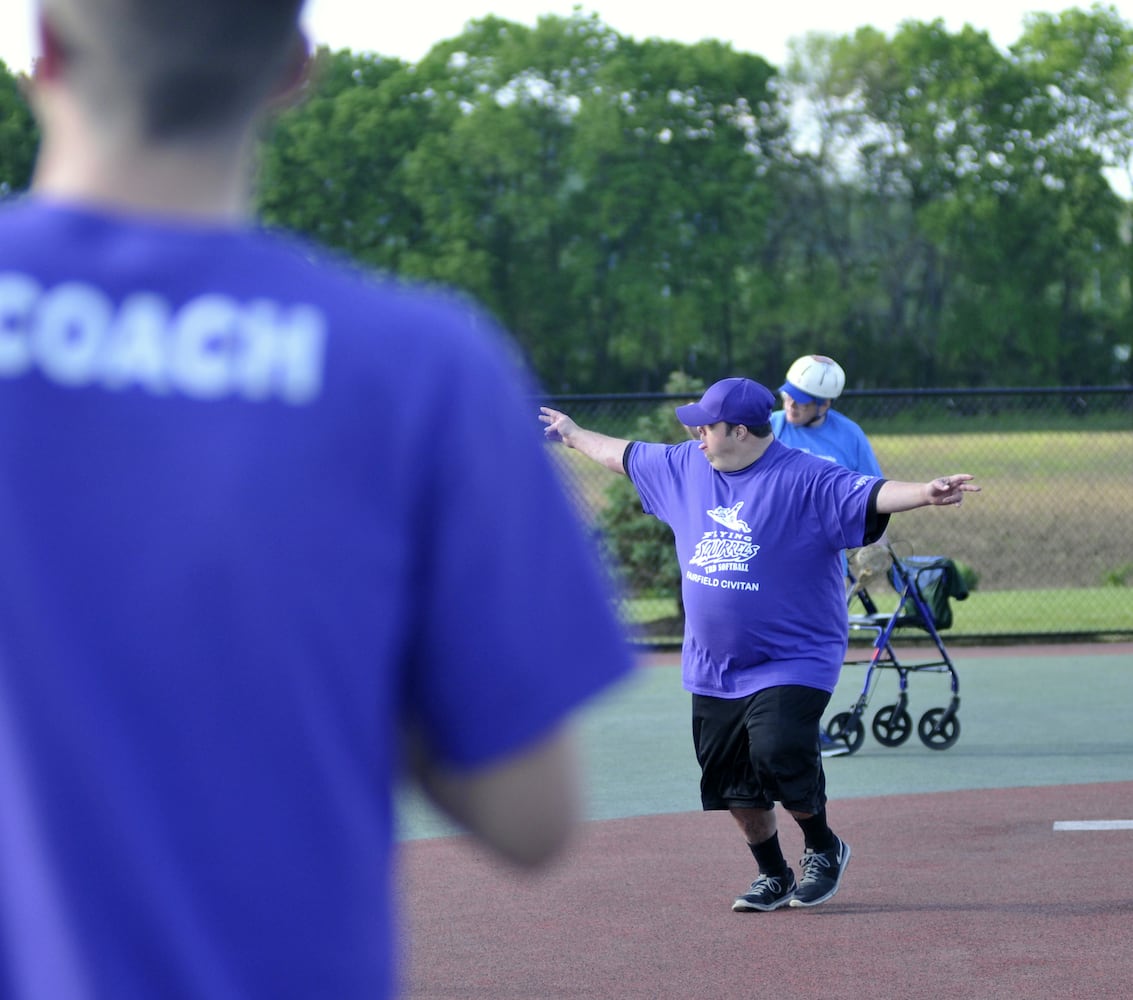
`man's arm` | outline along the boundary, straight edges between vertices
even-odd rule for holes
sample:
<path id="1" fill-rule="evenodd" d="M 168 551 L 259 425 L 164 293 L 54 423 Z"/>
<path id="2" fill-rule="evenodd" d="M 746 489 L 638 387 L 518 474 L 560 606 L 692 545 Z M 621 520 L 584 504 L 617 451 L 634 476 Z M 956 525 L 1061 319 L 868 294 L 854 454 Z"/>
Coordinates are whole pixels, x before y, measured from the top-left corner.
<path id="1" fill-rule="evenodd" d="M 610 470 L 625 475 L 624 456 L 630 440 L 619 439 L 581 428 L 566 414 L 548 407 L 541 407 L 540 419 L 545 425 L 545 435 L 549 440 L 560 441 Z"/>
<path id="2" fill-rule="evenodd" d="M 960 505 L 966 492 L 979 492 L 981 488 L 971 482 L 974 477 L 968 474 L 956 474 L 935 479 L 927 483 L 917 483 L 894 481 L 886 481 L 877 494 L 876 509 L 879 514 L 890 514 L 926 506 Z"/>
<path id="3" fill-rule="evenodd" d="M 566 724 L 542 741 L 498 762 L 466 772 L 439 765 L 419 740 L 408 739 L 409 769 L 433 803 L 503 859 L 529 868 L 547 861 L 562 850 L 581 814 L 581 781 L 573 737 Z"/>

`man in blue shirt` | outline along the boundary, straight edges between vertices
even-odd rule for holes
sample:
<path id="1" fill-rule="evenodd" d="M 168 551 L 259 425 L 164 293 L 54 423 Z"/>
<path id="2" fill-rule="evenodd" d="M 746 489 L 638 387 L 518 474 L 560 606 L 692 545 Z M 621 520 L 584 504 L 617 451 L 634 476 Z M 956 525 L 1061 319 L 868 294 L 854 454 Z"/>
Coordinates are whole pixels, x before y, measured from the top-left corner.
<path id="1" fill-rule="evenodd" d="M 832 402 L 841 395 L 845 384 L 845 372 L 835 360 L 821 355 L 806 355 L 799 358 L 790 366 L 784 384 L 778 389 L 783 408 L 772 413 L 771 424 L 774 437 L 784 444 L 859 472 L 880 477 L 882 473 L 868 439 L 858 424 L 832 408 Z M 834 757 L 849 754 L 849 749 L 845 742 L 831 737 L 821 728 L 820 741 L 823 757 Z"/>
<path id="2" fill-rule="evenodd" d="M 732 905 L 736 911 L 768 911 L 784 906 L 810 907 L 828 900 L 838 890 L 851 850 L 827 824 L 825 777 L 818 745 L 819 722 L 836 684 L 849 640 L 841 552 L 880 537 L 891 514 L 928 505 L 959 505 L 965 493 L 978 490 L 967 473 L 943 477 L 924 484 L 896 482 L 861 474 L 785 446 L 771 436 L 770 418 L 774 397 L 766 387 L 745 378 L 726 378 L 709 387 L 699 402 L 676 408 L 677 418 L 698 437 L 675 445 L 633 442 L 581 428 L 567 414 L 544 406 L 540 415 L 548 438 L 561 441 L 614 472 L 627 475 L 638 490 L 644 509 L 673 528 L 686 616 L 682 660 L 682 686 L 692 694 L 693 736 L 701 772 L 701 802 L 705 810 L 728 810 L 738 823 L 761 874 Z M 798 881 L 786 861 L 779 843 L 774 805 L 777 800 L 793 816 L 803 833 L 805 849 Z"/>
<path id="3" fill-rule="evenodd" d="M 43 0 L 34 102 L 44 134 L 31 194 L 0 208 L 0 632 L 0 956 L 5 997 L 21 1000 L 73 998 L 387 998 L 395 991 L 393 794 L 401 776 L 413 772 L 436 803 L 506 860 L 535 865 L 560 849 L 580 809 L 567 723 L 573 710 L 632 666 L 600 568 L 529 420 L 534 389 L 500 330 L 461 300 L 362 275 L 294 239 L 266 234 L 250 222 L 252 159 L 263 116 L 303 75 L 300 0 Z"/>
<path id="4" fill-rule="evenodd" d="M 790 366 L 784 384 L 778 389 L 784 407 L 772 413 L 771 426 L 776 439 L 789 446 L 842 465 L 852 470 L 877 476 L 882 473 L 868 439 L 858 424 L 831 407 L 842 392 L 845 384 L 845 375 L 840 365 L 831 358 L 819 355 L 807 355 L 798 359 Z"/>

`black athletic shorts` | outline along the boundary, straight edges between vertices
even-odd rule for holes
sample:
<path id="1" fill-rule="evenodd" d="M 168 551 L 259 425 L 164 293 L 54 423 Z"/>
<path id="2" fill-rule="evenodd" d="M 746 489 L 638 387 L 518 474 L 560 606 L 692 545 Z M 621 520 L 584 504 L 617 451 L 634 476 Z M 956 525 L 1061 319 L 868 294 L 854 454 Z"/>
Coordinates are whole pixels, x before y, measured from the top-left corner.
<path id="1" fill-rule="evenodd" d="M 818 740 L 821 717 L 829 702 L 831 694 L 815 688 L 793 685 L 769 688 L 744 698 L 726 699 L 694 694 L 692 705 L 693 741 L 702 772 L 701 797 L 704 811 L 742 807 L 772 809 L 776 800 L 792 811 L 817 814 L 826 804 L 825 779 Z"/>

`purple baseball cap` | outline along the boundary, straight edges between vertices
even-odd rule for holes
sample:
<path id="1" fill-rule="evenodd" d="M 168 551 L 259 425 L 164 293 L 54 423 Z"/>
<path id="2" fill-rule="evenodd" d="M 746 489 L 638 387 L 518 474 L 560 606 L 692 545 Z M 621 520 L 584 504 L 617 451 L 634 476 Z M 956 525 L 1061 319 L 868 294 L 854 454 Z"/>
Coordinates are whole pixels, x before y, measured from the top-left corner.
<path id="1" fill-rule="evenodd" d="M 717 381 L 705 391 L 699 402 L 677 407 L 675 413 L 681 423 L 689 427 L 706 426 L 722 421 L 732 424 L 757 427 L 767 423 L 775 402 L 775 396 L 763 385 L 746 378 L 733 377 Z"/>

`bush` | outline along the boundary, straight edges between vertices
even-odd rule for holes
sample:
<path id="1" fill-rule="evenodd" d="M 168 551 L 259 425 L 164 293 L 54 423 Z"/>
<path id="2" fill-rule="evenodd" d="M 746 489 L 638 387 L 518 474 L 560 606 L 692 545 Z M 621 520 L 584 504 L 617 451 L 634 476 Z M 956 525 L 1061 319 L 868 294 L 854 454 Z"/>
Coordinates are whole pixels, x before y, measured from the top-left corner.
<path id="1" fill-rule="evenodd" d="M 968 564 L 959 560 L 953 560 L 955 566 L 968 591 L 973 591 L 977 590 L 980 577 L 978 572 L 974 568 Z"/>

